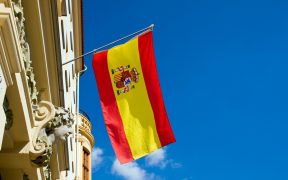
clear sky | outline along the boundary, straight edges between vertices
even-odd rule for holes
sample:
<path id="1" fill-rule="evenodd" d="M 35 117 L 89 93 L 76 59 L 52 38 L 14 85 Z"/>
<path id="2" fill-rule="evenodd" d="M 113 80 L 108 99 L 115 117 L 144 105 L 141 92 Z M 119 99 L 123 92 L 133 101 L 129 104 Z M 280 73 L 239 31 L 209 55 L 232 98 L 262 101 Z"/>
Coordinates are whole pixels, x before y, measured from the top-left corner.
<path id="1" fill-rule="evenodd" d="M 247 0 L 236 1 L 191 0 L 180 0 L 176 1 L 164 0 L 148 0 L 144 1 L 130 0 L 84 0 L 84 46 L 86 52 L 154 23 L 154 45 L 159 77 L 167 111 L 177 142 L 151 156 L 142 159 L 123 167 L 118 165 L 104 125 L 96 83 L 91 65 L 92 56 L 87 56 L 84 61 L 89 70 L 81 77 L 80 85 L 80 105 L 89 115 L 92 122 L 95 141 L 95 148 L 93 152 L 93 179 L 144 179 L 243 180 L 288 180 L 288 174 L 288 69 L 288 1 L 273 0 L 269 1 L 263 0 L 259 1 Z"/>

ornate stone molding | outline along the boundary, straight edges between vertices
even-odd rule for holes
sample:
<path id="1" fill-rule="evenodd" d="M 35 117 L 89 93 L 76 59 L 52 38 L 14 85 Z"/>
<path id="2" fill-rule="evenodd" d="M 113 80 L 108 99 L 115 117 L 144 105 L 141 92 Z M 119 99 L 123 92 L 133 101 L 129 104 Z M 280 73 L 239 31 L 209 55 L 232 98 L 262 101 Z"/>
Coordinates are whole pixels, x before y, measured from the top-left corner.
<path id="1" fill-rule="evenodd" d="M 30 158 L 33 164 L 39 167 L 44 167 L 48 168 L 50 160 L 52 153 L 52 147 L 55 142 L 60 141 L 65 141 L 65 137 L 73 132 L 72 126 L 74 122 L 73 115 L 69 111 L 65 109 L 60 107 L 56 107 L 49 102 L 42 101 L 38 104 L 38 108 L 35 111 L 35 118 L 40 124 L 35 129 L 32 143 L 32 147 L 30 149 Z"/>
<path id="2" fill-rule="evenodd" d="M 12 0 L 11 4 L 12 4 L 13 9 L 17 27 L 19 40 L 20 40 L 20 45 L 22 52 L 22 59 L 24 63 L 29 90 L 31 100 L 33 105 L 36 105 L 38 101 L 38 95 L 39 93 L 36 87 L 35 75 L 34 75 L 33 71 L 32 62 L 30 56 L 30 50 L 29 45 L 26 39 L 25 28 L 25 20 L 23 11 L 23 7 L 21 1 L 22 0 Z"/>

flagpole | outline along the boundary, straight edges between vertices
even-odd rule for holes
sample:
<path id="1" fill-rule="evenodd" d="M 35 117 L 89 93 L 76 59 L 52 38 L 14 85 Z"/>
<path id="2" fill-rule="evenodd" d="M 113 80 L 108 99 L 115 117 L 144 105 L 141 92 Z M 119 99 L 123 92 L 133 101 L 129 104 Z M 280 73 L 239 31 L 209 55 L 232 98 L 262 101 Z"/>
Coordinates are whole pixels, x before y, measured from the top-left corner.
<path id="1" fill-rule="evenodd" d="M 121 38 L 107 44 L 95 49 L 84 54 L 74 58 L 62 64 L 62 66 L 63 66 L 74 61 L 83 57 L 87 55 L 91 54 L 100 50 L 111 45 L 116 43 L 120 41 L 128 38 L 135 35 L 145 31 L 153 31 L 154 25 L 155 24 L 151 24 L 151 25 L 147 27 L 135 32 Z"/>

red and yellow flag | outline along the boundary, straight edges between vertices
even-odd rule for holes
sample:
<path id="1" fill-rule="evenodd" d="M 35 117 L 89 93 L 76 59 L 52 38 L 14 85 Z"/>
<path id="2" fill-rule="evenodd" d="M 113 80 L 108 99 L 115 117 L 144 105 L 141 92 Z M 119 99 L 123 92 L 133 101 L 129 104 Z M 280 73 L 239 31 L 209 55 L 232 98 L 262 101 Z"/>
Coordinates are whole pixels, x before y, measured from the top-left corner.
<path id="1" fill-rule="evenodd" d="M 98 87 L 105 124 L 116 155 L 120 163 L 126 163 L 144 156 L 168 144 L 175 142 L 175 140 L 164 105 L 157 73 L 153 47 L 152 32 L 150 31 L 131 40 L 126 43 L 108 50 L 96 53 L 93 58 L 93 67 Z"/>

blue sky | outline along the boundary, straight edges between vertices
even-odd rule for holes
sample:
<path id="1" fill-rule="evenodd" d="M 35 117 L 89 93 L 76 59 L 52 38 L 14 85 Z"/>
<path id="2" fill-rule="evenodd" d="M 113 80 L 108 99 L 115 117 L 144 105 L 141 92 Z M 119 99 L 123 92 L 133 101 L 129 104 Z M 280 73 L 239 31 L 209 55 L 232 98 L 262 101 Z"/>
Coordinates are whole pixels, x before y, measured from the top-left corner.
<path id="1" fill-rule="evenodd" d="M 240 1 L 184 0 L 175 1 L 153 0 L 140 1 L 134 0 L 84 0 L 84 46 L 86 52 L 154 23 L 154 45 L 159 77 L 166 107 L 177 142 L 147 158 L 143 158 L 123 168 L 117 164 L 104 124 L 96 83 L 91 65 L 92 56 L 87 56 L 84 61 L 89 70 L 81 77 L 80 98 L 80 107 L 88 113 L 91 119 L 95 141 L 93 179 L 149 179 L 238 180 L 288 180 L 288 120 L 288 17 L 288 1 L 258 1 L 244 0 Z"/>

